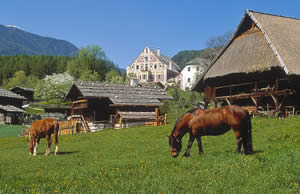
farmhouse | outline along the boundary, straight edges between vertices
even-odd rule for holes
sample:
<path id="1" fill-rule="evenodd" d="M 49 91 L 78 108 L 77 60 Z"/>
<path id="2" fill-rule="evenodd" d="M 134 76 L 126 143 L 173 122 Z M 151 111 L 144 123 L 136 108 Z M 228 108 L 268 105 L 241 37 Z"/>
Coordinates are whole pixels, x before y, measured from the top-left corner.
<path id="1" fill-rule="evenodd" d="M 183 70 L 181 71 L 179 79 L 180 79 L 180 88 L 185 91 L 186 91 L 190 90 L 193 84 L 195 83 L 197 76 L 200 76 L 205 70 L 209 61 L 209 60 L 202 58 L 198 57 L 188 62 L 187 63 Z"/>
<path id="2" fill-rule="evenodd" d="M 300 79 L 300 20 L 298 19 L 274 15 L 247 10 L 246 11 L 239 25 L 231 38 L 213 60 L 206 72 L 200 77 L 192 88 L 192 90 L 199 91 L 204 91 L 205 103 L 213 102 L 215 106 L 219 103 L 228 104 L 237 104 L 242 106 L 249 107 L 255 111 L 259 109 L 262 111 L 271 111 L 275 114 L 281 112 L 288 111 L 288 109 L 299 110 L 300 87 L 299 83 Z"/>
<path id="3" fill-rule="evenodd" d="M 160 48 L 157 49 L 157 51 L 154 51 L 148 47 L 146 47 L 141 53 L 134 61 L 132 64 L 127 67 L 127 75 L 128 77 L 131 73 L 135 75 L 138 82 L 159 82 L 163 84 L 164 85 L 166 84 L 168 79 L 173 78 L 177 75 L 179 74 L 180 68 L 174 61 L 160 53 Z"/>
<path id="4" fill-rule="evenodd" d="M 121 84 L 117 84 L 97 82 L 77 81 L 73 83 L 73 84 L 70 90 L 66 96 L 65 100 L 72 100 L 72 111 L 71 115 L 81 115 L 86 122 L 101 122 L 114 124 L 116 122 L 121 118 L 125 122 L 139 121 L 144 122 L 152 120 L 155 120 L 155 109 L 161 105 L 161 100 L 168 99 L 173 99 L 165 91 L 158 87 L 143 86 L 133 86 Z"/>

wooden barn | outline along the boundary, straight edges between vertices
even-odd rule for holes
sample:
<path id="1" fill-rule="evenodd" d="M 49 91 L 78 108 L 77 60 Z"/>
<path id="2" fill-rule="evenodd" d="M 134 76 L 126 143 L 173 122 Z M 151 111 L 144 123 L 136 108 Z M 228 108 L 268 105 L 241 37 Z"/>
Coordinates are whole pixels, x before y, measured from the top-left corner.
<path id="1" fill-rule="evenodd" d="M 97 82 L 78 81 L 73 83 L 72 87 L 66 96 L 65 100 L 72 100 L 72 115 L 82 116 L 85 121 L 92 122 L 115 123 L 119 123 L 120 117 L 124 123 L 141 122 L 147 122 L 155 119 L 155 109 L 161 105 L 161 100 L 166 99 L 173 99 L 164 90 L 158 87 L 137 86 L 133 86 L 121 84 L 117 84 Z"/>
<path id="2" fill-rule="evenodd" d="M 247 10 L 246 11 L 239 25 L 230 39 L 218 54 L 212 61 L 205 73 L 199 78 L 193 86 L 191 90 L 204 92 L 205 102 L 207 103 L 212 102 L 215 106 L 218 104 L 237 104 L 255 112 L 259 111 L 277 114 L 287 112 L 293 112 L 299 110 L 300 106 L 300 38 L 300 20 L 298 19 L 274 15 Z"/>
<path id="3" fill-rule="evenodd" d="M 33 101 L 34 91 L 32 88 L 26 88 L 17 86 L 15 87 L 10 89 L 10 91 L 15 93 L 26 98 L 28 102 L 29 101 Z"/>
<path id="4" fill-rule="evenodd" d="M 18 108 L 21 108 L 24 100 L 26 100 L 26 98 L 24 97 L 7 90 L 0 88 L 0 105 L 10 105 L 14 106 Z"/>
<path id="5" fill-rule="evenodd" d="M 22 119 L 24 115 L 24 111 L 22 109 L 15 107 L 11 105 L 0 105 L 0 124 L 22 124 Z"/>

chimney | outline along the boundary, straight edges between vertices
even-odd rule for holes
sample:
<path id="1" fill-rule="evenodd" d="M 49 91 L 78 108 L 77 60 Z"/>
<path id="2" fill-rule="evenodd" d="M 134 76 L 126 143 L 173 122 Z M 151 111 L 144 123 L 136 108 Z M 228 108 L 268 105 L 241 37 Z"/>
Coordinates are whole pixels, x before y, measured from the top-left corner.
<path id="1" fill-rule="evenodd" d="M 160 48 L 158 48 L 157 51 L 157 55 L 160 56 Z"/>

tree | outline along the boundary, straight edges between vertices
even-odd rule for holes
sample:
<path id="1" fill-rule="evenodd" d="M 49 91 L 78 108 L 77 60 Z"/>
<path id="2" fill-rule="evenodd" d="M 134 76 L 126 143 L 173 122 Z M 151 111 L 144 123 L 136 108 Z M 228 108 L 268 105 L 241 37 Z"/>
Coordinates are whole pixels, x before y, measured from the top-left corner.
<path id="1" fill-rule="evenodd" d="M 35 99 L 46 100 L 47 102 L 51 99 L 60 99 L 60 103 L 63 100 L 66 94 L 70 88 L 74 79 L 72 76 L 67 73 L 60 73 L 62 74 L 57 74 L 47 75 L 44 79 L 40 80 L 35 88 L 34 97 Z"/>
<path id="2" fill-rule="evenodd" d="M 232 32 L 227 32 L 221 35 L 209 38 L 206 42 L 207 47 L 210 48 L 215 49 L 215 53 L 216 55 L 219 51 L 227 42 L 231 37 L 232 36 Z"/>
<path id="3" fill-rule="evenodd" d="M 110 71 L 106 74 L 105 79 L 105 81 L 113 83 L 124 83 L 124 78 L 121 74 L 121 73 L 114 69 Z"/>
<path id="4" fill-rule="evenodd" d="M 91 70 L 87 70 L 83 72 L 80 77 L 80 80 L 87 81 L 100 81 L 101 79 L 100 75 L 96 72 Z"/>
<path id="5" fill-rule="evenodd" d="M 15 72 L 13 77 L 8 79 L 4 81 L 4 87 L 8 89 L 18 86 L 21 87 L 34 88 L 37 82 L 38 82 L 38 78 L 34 76 L 29 76 L 27 77 L 24 71 L 18 71 L 16 72 Z"/>
<path id="6" fill-rule="evenodd" d="M 14 76 L 7 81 L 4 85 L 5 85 L 5 88 L 12 88 L 16 86 L 18 86 L 22 87 L 26 86 L 27 79 L 26 75 L 24 71 L 18 71 L 16 72 L 15 72 Z"/>
<path id="7" fill-rule="evenodd" d="M 91 71 L 94 75 L 95 71 L 99 76 L 99 81 L 103 81 L 105 78 L 105 74 L 110 70 L 115 67 L 113 63 L 107 59 L 107 58 L 103 50 L 100 46 L 92 45 L 93 46 L 88 46 L 85 48 L 80 49 L 80 50 L 77 55 L 72 58 L 72 60 L 68 61 L 67 66 L 67 72 L 71 75 L 76 78 L 81 78 L 82 74 L 87 74 Z M 85 75 L 82 77 L 86 77 L 86 75 Z"/>

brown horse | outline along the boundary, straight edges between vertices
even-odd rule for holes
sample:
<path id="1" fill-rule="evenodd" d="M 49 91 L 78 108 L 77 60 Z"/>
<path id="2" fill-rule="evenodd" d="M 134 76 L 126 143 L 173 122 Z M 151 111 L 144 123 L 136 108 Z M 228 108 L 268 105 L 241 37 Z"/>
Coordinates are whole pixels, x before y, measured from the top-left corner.
<path id="1" fill-rule="evenodd" d="M 220 108 L 209 110 L 198 109 L 194 109 L 185 113 L 182 117 L 178 119 L 170 136 L 169 136 L 169 142 L 171 154 L 172 157 L 177 157 L 181 151 L 182 143 L 181 139 L 186 133 L 190 134 L 188 145 L 184 157 L 189 157 L 191 148 L 194 140 L 196 137 L 198 144 L 199 150 L 199 154 L 202 154 L 203 152 L 201 140 L 201 136 L 216 136 L 224 134 L 232 128 L 234 132 L 235 136 L 237 140 L 237 147 L 236 151 L 241 153 L 241 149 L 242 145 L 245 154 L 253 154 L 252 141 L 252 132 L 251 117 L 248 112 L 240 107 L 235 105 L 230 106 L 225 106 Z"/>
<path id="2" fill-rule="evenodd" d="M 49 155 L 50 154 L 51 140 L 51 135 L 54 134 L 54 142 L 56 146 L 55 152 L 54 154 L 56 155 L 58 151 L 58 134 L 59 126 L 56 120 L 52 118 L 49 118 L 41 120 L 37 120 L 33 122 L 29 131 L 29 154 L 33 154 L 35 157 L 40 138 L 45 138 L 46 136 L 47 143 L 47 147 L 45 155 Z"/>

